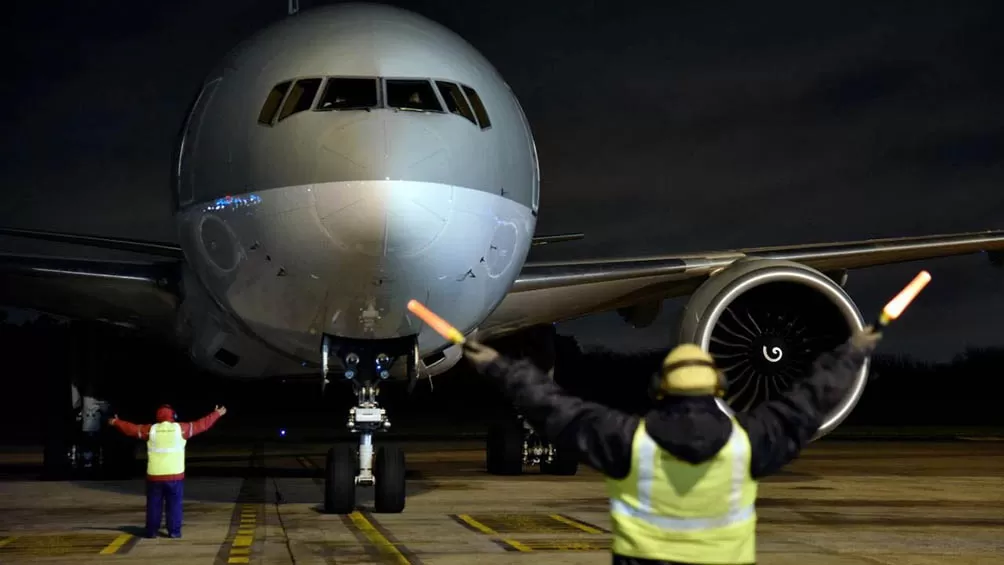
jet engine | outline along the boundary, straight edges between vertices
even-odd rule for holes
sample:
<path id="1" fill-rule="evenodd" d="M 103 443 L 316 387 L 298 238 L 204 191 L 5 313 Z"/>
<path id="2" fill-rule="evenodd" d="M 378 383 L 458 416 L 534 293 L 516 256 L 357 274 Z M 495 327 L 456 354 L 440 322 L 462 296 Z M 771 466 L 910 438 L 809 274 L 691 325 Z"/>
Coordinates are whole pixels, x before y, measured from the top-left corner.
<path id="1" fill-rule="evenodd" d="M 807 266 L 787 261 L 763 259 L 743 259 L 716 273 L 695 291 L 684 309 L 680 325 L 679 341 L 696 343 L 709 352 L 726 375 L 728 385 L 724 400 L 733 411 L 743 412 L 780 395 L 808 376 L 817 357 L 845 342 L 852 332 L 865 326 L 857 307 L 843 289 L 829 277 Z M 860 398 L 867 380 L 869 365 L 867 361 L 855 377 L 847 395 L 825 419 L 814 439 L 824 436 L 834 429 L 846 418 Z"/>

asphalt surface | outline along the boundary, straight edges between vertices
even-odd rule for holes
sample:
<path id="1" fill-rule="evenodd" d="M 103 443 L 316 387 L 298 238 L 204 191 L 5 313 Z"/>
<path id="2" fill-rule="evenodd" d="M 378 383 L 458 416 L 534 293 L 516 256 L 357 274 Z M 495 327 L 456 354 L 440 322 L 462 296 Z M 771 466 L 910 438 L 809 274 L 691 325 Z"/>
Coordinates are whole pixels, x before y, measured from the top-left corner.
<path id="1" fill-rule="evenodd" d="M 234 563 L 282 564 L 381 563 L 408 564 L 609 563 L 609 521 L 602 477 L 585 467 L 574 477 L 550 477 L 532 468 L 519 477 L 498 477 L 485 474 L 483 442 L 463 439 L 451 441 L 406 441 L 410 497 L 402 514 L 373 514 L 371 488 L 359 488 L 359 511 L 345 517 L 320 513 L 325 444 L 284 441 L 257 441 L 230 445 L 190 443 L 185 498 L 185 522 L 182 539 L 142 539 L 144 480 L 43 482 L 35 478 L 40 455 L 35 450 L 5 449 L 0 458 L 0 563 L 147 563 L 192 565 Z M 974 436 L 967 440 L 823 441 L 814 444 L 782 474 L 762 483 L 758 509 L 758 562 L 762 564 L 904 565 L 963 564 L 1004 564 L 1004 442 L 996 437 Z"/>

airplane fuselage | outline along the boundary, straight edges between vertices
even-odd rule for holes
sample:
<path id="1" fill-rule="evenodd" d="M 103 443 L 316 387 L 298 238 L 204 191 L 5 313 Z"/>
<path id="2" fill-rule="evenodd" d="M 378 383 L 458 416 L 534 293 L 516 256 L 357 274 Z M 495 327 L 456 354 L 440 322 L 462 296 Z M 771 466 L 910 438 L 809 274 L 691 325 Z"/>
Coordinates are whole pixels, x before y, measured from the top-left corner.
<path id="1" fill-rule="evenodd" d="M 421 356 L 442 349 L 446 341 L 406 312 L 408 299 L 418 298 L 466 333 L 475 329 L 504 298 L 526 259 L 534 232 L 539 194 L 539 173 L 533 137 L 520 105 L 498 72 L 474 48 L 448 29 L 414 14 L 378 6 L 345 5 L 314 10 L 279 22 L 241 44 L 208 76 L 185 124 L 174 171 L 179 237 L 189 268 L 216 305 L 256 338 L 291 357 L 311 362 L 318 360 L 321 335 L 380 340 L 415 334 Z"/>

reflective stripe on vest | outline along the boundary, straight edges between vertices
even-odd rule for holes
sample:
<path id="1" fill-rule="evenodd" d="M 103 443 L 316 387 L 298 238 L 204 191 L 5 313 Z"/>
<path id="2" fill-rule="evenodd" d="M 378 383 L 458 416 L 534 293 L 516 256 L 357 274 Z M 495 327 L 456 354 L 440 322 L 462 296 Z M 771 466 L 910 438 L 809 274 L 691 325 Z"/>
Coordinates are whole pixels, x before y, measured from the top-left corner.
<path id="1" fill-rule="evenodd" d="M 183 436 L 181 426 L 174 422 L 162 422 L 151 426 L 148 438 L 148 457 L 147 474 L 153 476 L 175 475 L 185 473 L 185 449 L 186 441 Z"/>
<path id="2" fill-rule="evenodd" d="M 749 475 L 750 449 L 748 437 L 740 425 L 732 418 L 732 430 L 728 441 L 716 455 L 707 461 L 692 465 L 662 450 L 648 434 L 642 421 L 635 433 L 630 475 L 621 480 L 607 479 L 613 528 L 613 551 L 620 555 L 646 559 L 686 562 L 717 563 L 750 563 L 755 561 L 755 501 L 757 486 Z"/>

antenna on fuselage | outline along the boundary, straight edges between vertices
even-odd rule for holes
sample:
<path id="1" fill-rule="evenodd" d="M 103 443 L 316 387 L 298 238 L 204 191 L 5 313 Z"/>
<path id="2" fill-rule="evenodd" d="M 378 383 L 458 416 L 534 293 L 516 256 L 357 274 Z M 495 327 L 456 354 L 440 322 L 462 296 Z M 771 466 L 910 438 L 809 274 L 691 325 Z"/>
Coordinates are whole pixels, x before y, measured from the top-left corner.
<path id="1" fill-rule="evenodd" d="M 288 15 L 294 15 L 299 12 L 299 0 L 288 0 Z"/>

